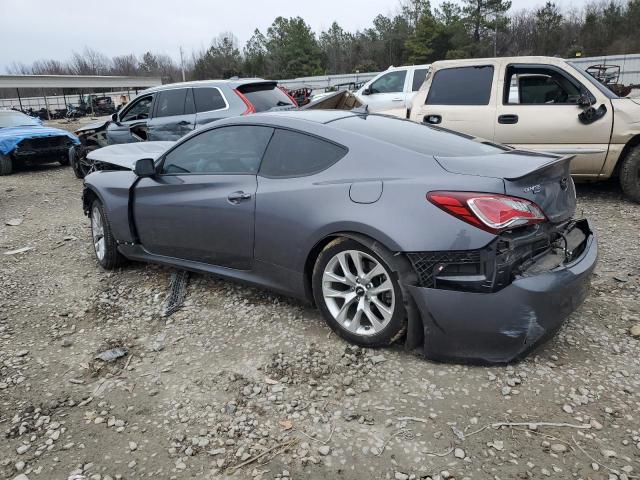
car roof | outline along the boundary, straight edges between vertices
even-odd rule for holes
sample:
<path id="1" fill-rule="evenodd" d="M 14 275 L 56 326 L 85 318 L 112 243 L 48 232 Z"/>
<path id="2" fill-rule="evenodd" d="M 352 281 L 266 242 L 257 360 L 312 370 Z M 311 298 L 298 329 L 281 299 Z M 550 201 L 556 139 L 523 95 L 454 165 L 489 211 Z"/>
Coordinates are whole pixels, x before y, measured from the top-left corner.
<path id="1" fill-rule="evenodd" d="M 142 93 L 146 94 L 160 91 L 180 88 L 201 87 L 218 87 L 227 86 L 231 88 L 236 88 L 243 85 L 258 83 L 277 83 L 274 81 L 267 80 L 260 78 L 231 78 L 233 79 L 215 80 L 207 80 L 183 82 L 172 83 L 146 89 Z"/>
<path id="2" fill-rule="evenodd" d="M 564 59 L 556 57 L 542 56 L 519 56 L 517 57 L 493 57 L 468 59 L 450 60 L 445 60 L 437 61 L 432 64 L 432 69 L 440 69 L 444 68 L 481 65 L 486 62 L 508 64 L 512 63 L 521 64 L 531 63 L 536 64 L 540 63 L 545 64 L 551 64 L 558 65 L 568 63 Z"/>
<path id="3" fill-rule="evenodd" d="M 308 121 L 317 123 L 324 124 L 343 118 L 351 116 L 355 116 L 359 114 L 357 111 L 330 109 L 325 110 L 321 109 L 315 109 L 313 110 L 290 110 L 267 112 L 262 112 L 251 116 L 256 117 L 277 117 L 287 119 Z"/>

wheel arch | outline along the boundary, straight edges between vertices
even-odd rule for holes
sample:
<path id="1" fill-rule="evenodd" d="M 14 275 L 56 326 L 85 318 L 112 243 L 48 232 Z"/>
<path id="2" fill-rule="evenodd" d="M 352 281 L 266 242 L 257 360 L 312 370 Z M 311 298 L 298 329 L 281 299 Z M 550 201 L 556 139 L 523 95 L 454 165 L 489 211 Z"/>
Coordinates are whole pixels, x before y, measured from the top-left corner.
<path id="1" fill-rule="evenodd" d="M 100 201 L 104 206 L 104 201 L 102 197 L 95 188 L 90 185 L 85 184 L 82 195 L 82 205 L 84 214 L 88 217 L 90 217 L 91 207 L 93 203 L 96 199 Z"/>
<path id="2" fill-rule="evenodd" d="M 612 177 L 618 177 L 622 164 L 629 153 L 633 148 L 640 146 L 640 134 L 637 134 L 627 141 L 620 154 L 616 162 L 613 173 L 612 172 Z"/>

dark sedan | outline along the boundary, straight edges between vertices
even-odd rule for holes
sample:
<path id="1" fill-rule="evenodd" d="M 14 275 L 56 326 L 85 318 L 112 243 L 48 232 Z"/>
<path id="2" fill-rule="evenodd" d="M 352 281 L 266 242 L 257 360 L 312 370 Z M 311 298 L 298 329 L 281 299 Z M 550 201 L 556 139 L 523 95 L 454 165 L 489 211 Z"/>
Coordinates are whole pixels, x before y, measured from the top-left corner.
<path id="1" fill-rule="evenodd" d="M 105 268 L 116 268 L 127 259 L 154 262 L 195 271 L 206 272 L 262 286 L 315 303 L 332 329 L 347 340 L 365 346 L 382 346 L 404 337 L 407 348 L 422 347 L 429 358 L 507 362 L 519 357 L 554 333 L 584 298 L 597 257 L 597 240 L 587 220 L 573 219 L 576 203 L 574 186 L 569 173 L 570 158 L 512 150 L 432 127 L 361 111 L 319 111 L 269 113 L 223 120 L 196 131 L 174 144 L 148 142 L 145 152 L 127 149 L 126 144 L 94 151 L 100 161 L 113 161 L 118 170 L 94 172 L 85 178 L 84 210 L 90 217 L 97 261 Z"/>
<path id="2" fill-rule="evenodd" d="M 79 144 L 77 137 L 65 130 L 43 126 L 42 121 L 17 111 L 11 110 L 2 110 L 0 114 L 0 175 L 9 175 L 14 169 L 24 166 L 44 163 L 57 162 L 63 165 L 69 165 L 68 152 L 72 146 Z"/>

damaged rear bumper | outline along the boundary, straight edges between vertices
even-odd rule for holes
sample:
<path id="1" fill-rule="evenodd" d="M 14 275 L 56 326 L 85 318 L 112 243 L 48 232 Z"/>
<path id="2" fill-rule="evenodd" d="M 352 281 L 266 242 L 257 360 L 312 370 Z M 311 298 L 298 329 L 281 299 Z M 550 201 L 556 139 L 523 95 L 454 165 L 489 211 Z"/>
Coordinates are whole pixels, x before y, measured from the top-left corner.
<path id="1" fill-rule="evenodd" d="M 597 260 L 597 240 L 587 220 L 581 220 L 581 226 L 586 235 L 579 255 L 566 263 L 546 271 L 532 270 L 536 272 L 517 275 L 511 283 L 498 291 L 483 293 L 406 285 L 420 313 L 424 330 L 424 355 L 433 359 L 476 361 L 492 363 L 505 363 L 518 359 L 555 333 L 569 315 L 580 305 L 587 295 L 591 275 Z"/>

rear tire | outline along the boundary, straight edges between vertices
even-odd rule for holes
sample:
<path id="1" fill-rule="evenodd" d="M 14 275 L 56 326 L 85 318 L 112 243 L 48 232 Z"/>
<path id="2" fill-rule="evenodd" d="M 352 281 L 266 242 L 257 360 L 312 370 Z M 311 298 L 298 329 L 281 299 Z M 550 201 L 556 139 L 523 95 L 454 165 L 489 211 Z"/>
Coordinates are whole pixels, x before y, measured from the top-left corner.
<path id="1" fill-rule="evenodd" d="M 406 326 L 406 313 L 401 289 L 396 274 L 383 257 L 392 255 L 384 250 L 380 256 L 353 239 L 338 238 L 327 245 L 318 256 L 312 275 L 312 285 L 314 300 L 330 328 L 337 334 L 352 343 L 363 346 L 372 347 L 389 345 L 402 336 Z"/>
<path id="2" fill-rule="evenodd" d="M 640 203 L 640 146 L 637 146 L 630 149 L 622 162 L 619 174 L 620 183 L 623 191 L 629 198 L 638 203 Z"/>
<path id="3" fill-rule="evenodd" d="M 126 263 L 126 259 L 117 249 L 117 243 L 114 238 L 111 229 L 104 207 L 100 200 L 96 199 L 92 203 L 90 216 L 91 220 L 91 226 L 92 242 L 94 246 L 94 252 L 99 263 L 105 270 L 111 270 L 120 267 Z"/>
<path id="4" fill-rule="evenodd" d="M 0 176 L 4 175 L 8 175 L 12 173 L 13 169 L 13 163 L 11 157 L 7 155 L 0 154 Z"/>

